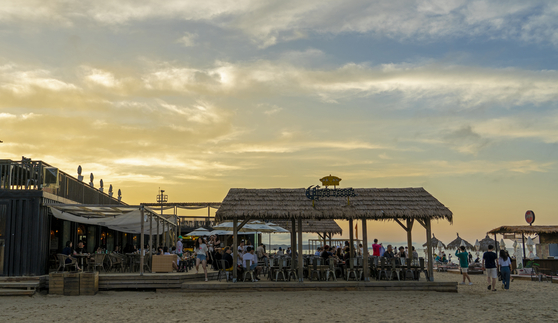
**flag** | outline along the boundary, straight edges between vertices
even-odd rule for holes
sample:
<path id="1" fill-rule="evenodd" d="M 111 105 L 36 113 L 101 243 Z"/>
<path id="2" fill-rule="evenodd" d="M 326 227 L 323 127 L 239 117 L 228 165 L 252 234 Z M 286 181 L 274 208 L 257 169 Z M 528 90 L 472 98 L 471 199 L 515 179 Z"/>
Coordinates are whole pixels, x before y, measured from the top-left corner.
<path id="1" fill-rule="evenodd" d="M 358 241 L 358 222 L 355 226 L 355 236 Z"/>

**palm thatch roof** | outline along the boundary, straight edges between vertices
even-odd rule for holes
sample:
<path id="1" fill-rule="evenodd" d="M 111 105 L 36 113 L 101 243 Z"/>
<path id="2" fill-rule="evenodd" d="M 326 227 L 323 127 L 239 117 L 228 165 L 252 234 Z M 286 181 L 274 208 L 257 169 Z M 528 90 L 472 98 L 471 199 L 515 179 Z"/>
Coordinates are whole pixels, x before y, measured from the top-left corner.
<path id="1" fill-rule="evenodd" d="M 322 220 L 302 220 L 302 231 L 308 233 L 332 233 L 333 235 L 338 234 L 342 234 L 342 230 L 340 226 L 334 220 L 328 219 Z M 292 232 L 291 227 L 291 221 L 285 220 L 275 220 L 272 222 L 287 230 Z"/>
<path id="2" fill-rule="evenodd" d="M 488 245 L 493 245 L 491 246 L 495 247 L 495 243 L 494 239 L 491 239 L 487 234 L 485 238 L 480 241 L 479 240 L 480 247 L 478 251 L 488 251 Z"/>
<path id="3" fill-rule="evenodd" d="M 446 249 L 456 249 L 460 247 L 461 246 L 461 242 L 464 241 L 467 249 L 472 249 L 475 247 L 468 242 L 460 237 L 458 233 L 457 234 L 457 238 L 448 244 Z"/>
<path id="4" fill-rule="evenodd" d="M 439 240 L 441 243 L 441 241 L 434 236 L 434 233 L 431 240 L 432 244 L 432 246 L 435 248 L 437 248 Z M 445 249 L 447 248 L 445 244 L 442 241 L 443 248 Z M 427 245 L 427 243 L 425 243 L 424 242 L 423 247 L 426 247 Z"/>
<path id="5" fill-rule="evenodd" d="M 522 225 L 518 226 L 502 226 L 498 228 L 492 230 L 487 233 L 490 234 L 496 234 L 513 233 L 534 234 L 538 234 L 542 233 L 547 234 L 554 233 L 558 233 L 558 226 L 539 226 Z"/>
<path id="6" fill-rule="evenodd" d="M 339 197 L 322 198 L 315 201 L 315 207 L 312 206 L 312 201 L 307 198 L 304 188 L 294 189 L 253 189 L 231 188 L 216 214 L 216 220 L 221 221 L 235 218 L 242 219 L 249 218 L 260 219 L 289 219 L 293 218 L 314 219 L 366 219 L 379 220 L 402 219 L 445 219 L 452 223 L 452 212 L 423 188 L 354 188 L 355 193 L 359 196 L 350 198 L 350 204 L 347 203 L 347 198 Z"/>

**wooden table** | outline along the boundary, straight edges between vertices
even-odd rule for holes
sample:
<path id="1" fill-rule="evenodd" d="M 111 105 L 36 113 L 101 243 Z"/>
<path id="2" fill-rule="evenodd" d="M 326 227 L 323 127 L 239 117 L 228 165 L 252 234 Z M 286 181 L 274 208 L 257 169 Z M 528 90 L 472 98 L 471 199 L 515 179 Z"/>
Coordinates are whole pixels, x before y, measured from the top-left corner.
<path id="1" fill-rule="evenodd" d="M 91 257 L 90 256 L 90 254 L 76 254 L 71 256 L 74 257 L 78 259 L 80 261 L 81 271 L 84 271 L 83 259 Z"/>

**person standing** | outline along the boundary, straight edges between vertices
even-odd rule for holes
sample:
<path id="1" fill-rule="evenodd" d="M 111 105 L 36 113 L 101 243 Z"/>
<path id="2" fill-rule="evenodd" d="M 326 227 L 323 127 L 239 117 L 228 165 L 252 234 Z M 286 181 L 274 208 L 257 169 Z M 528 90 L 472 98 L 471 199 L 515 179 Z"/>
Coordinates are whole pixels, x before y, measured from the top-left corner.
<path id="1" fill-rule="evenodd" d="M 207 246 L 204 242 L 200 236 L 196 242 L 196 250 L 195 248 L 196 256 L 196 273 L 200 272 L 198 271 L 200 263 L 202 264 L 202 267 L 204 271 L 205 276 L 205 280 L 207 283 L 208 279 L 207 268 L 207 256 L 208 250 Z"/>
<path id="2" fill-rule="evenodd" d="M 374 243 L 372 245 L 373 252 L 373 256 L 381 257 L 380 253 L 381 247 L 378 243 L 378 239 L 374 239 Z"/>
<path id="3" fill-rule="evenodd" d="M 183 251 L 183 245 L 182 241 L 183 237 L 180 235 L 179 237 L 178 235 L 178 240 L 176 244 L 177 255 L 180 257 L 182 257 Z"/>
<path id="4" fill-rule="evenodd" d="M 510 267 L 511 269 L 511 260 L 506 250 L 501 250 L 500 252 L 500 256 L 498 260 L 498 263 L 500 267 L 501 277 L 502 275 L 502 281 L 504 286 L 504 290 L 509 290 L 511 272 Z"/>
<path id="5" fill-rule="evenodd" d="M 488 245 L 488 251 L 483 254 L 482 267 L 483 270 L 486 270 L 488 285 L 487 289 L 489 290 L 496 291 L 496 287 L 497 269 L 497 256 L 494 250 L 494 245 Z"/>
<path id="6" fill-rule="evenodd" d="M 465 250 L 465 246 L 460 246 L 456 251 L 455 255 L 459 260 L 462 276 L 463 274 L 463 280 L 460 284 L 464 285 L 465 284 L 465 280 L 466 278 L 469 282 L 469 286 L 470 285 L 474 284 L 472 283 L 468 274 L 468 268 L 469 264 L 468 259 L 468 254 Z"/>

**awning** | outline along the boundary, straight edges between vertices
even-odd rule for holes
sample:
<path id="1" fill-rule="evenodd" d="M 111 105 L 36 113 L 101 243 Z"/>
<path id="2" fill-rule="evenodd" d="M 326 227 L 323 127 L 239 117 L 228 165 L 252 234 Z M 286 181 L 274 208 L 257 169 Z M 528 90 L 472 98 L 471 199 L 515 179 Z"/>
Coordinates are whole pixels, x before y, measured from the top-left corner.
<path id="1" fill-rule="evenodd" d="M 59 205 L 50 205 L 51 212 L 56 218 L 73 222 L 103 226 L 118 231 L 135 234 L 141 234 L 141 210 L 142 206 L 100 205 L 75 205 L 61 204 Z M 157 214 L 147 207 L 144 207 L 144 234 L 151 234 L 149 226 L 150 225 L 149 214 L 160 218 L 161 216 Z M 159 224 L 159 235 L 168 230 L 169 226 L 165 226 L 165 231 L 163 225 Z M 162 220 L 171 224 L 171 226 L 175 226 L 175 222 L 173 218 Z M 157 234 L 157 231 L 155 219 L 153 219 L 153 234 Z"/>

